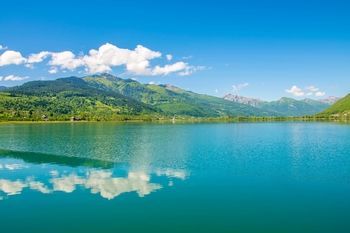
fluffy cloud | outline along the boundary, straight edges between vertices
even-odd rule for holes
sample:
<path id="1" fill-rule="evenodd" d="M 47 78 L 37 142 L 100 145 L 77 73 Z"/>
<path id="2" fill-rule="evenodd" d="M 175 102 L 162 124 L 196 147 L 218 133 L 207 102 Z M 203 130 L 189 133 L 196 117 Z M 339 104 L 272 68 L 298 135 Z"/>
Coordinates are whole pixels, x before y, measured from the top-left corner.
<path id="1" fill-rule="evenodd" d="M 87 72 L 92 73 L 97 73 L 109 71 L 114 67 L 122 66 L 126 66 L 126 71 L 132 74 L 139 75 L 150 75 L 154 76 L 159 75 L 167 75 L 171 73 L 177 73 L 180 75 L 187 75 L 194 72 L 195 69 L 182 61 L 162 66 L 157 65 L 153 69 L 150 65 L 150 61 L 156 58 L 159 58 L 163 55 L 157 51 L 153 51 L 141 45 L 137 45 L 137 47 L 133 50 L 126 49 L 120 48 L 112 44 L 107 43 L 103 45 L 97 50 L 93 49 L 89 51 L 89 54 L 84 56 L 82 59 Z M 172 60 L 172 55 L 169 54 L 165 56 L 168 61 Z"/>
<path id="2" fill-rule="evenodd" d="M 311 93 L 320 91 L 318 90 L 320 89 L 312 85 L 310 86 L 309 86 L 305 89 Z"/>
<path id="3" fill-rule="evenodd" d="M 162 57 L 161 53 L 147 48 L 141 45 L 137 45 L 135 49 L 130 49 L 120 48 L 115 45 L 107 43 L 96 49 L 92 49 L 85 55 L 77 55 L 70 51 L 55 52 L 43 51 L 29 55 L 28 58 L 23 57 L 20 52 L 12 51 L 7 51 L 0 55 L 0 66 L 15 64 L 17 65 L 22 64 L 29 68 L 33 68 L 33 63 L 40 63 L 49 58 L 48 65 L 50 65 L 49 73 L 54 74 L 61 70 L 68 70 L 72 71 L 83 67 L 87 73 L 99 73 L 111 71 L 114 67 L 124 67 L 127 73 L 135 75 L 155 76 L 156 75 L 167 75 L 173 73 L 183 76 L 192 74 L 192 73 L 203 69 L 203 67 L 199 67 L 191 66 L 183 61 L 179 61 L 172 64 L 166 64 L 162 66 L 158 65 L 152 67 L 150 63 L 151 60 Z M 174 57 L 170 54 L 166 54 L 165 57 L 167 61 L 171 61 Z"/>
<path id="4" fill-rule="evenodd" d="M 76 58 L 75 54 L 70 51 L 62 51 L 64 52 L 51 53 L 51 59 L 49 63 L 50 65 L 55 67 L 55 66 L 60 68 L 63 69 L 73 70 L 83 65 L 84 65 L 84 63 L 80 58 Z"/>
<path id="5" fill-rule="evenodd" d="M 190 66 L 186 63 L 185 62 L 186 66 L 183 70 L 178 73 L 178 75 L 183 76 L 187 76 L 192 74 L 198 71 L 204 70 L 207 68 L 203 66 Z"/>
<path id="6" fill-rule="evenodd" d="M 152 72 L 152 75 L 167 75 L 171 73 L 176 72 L 182 71 L 184 72 L 188 66 L 188 64 L 183 62 L 177 62 L 175 63 L 170 65 L 166 65 L 162 67 L 158 66 L 155 67 Z"/>
<path id="7" fill-rule="evenodd" d="M 326 93 L 325 92 L 317 91 L 317 93 L 316 91 L 314 95 L 317 97 L 321 97 L 326 95 Z"/>
<path id="8" fill-rule="evenodd" d="M 237 93 L 241 90 L 249 86 L 249 83 L 239 83 L 241 84 L 232 85 L 233 92 L 236 93 Z"/>
<path id="9" fill-rule="evenodd" d="M 58 71 L 57 67 L 51 67 L 48 72 L 51 74 L 56 74 Z"/>
<path id="10" fill-rule="evenodd" d="M 39 63 L 41 62 L 51 54 L 51 53 L 47 51 L 44 51 L 40 52 L 36 54 L 32 54 L 28 57 L 27 62 L 28 63 L 30 64 L 35 63 Z"/>
<path id="11" fill-rule="evenodd" d="M 167 60 L 170 61 L 174 58 L 173 57 L 171 54 L 167 54 L 166 57 Z"/>
<path id="12" fill-rule="evenodd" d="M 0 66 L 11 65 L 18 65 L 22 64 L 27 61 L 26 60 L 22 55 L 21 53 L 16 51 L 9 50 L 0 55 Z"/>
<path id="13" fill-rule="evenodd" d="M 8 48 L 7 47 L 2 45 L 0 45 L 0 50 L 4 50 Z"/>
<path id="14" fill-rule="evenodd" d="M 311 96 L 313 95 L 317 97 L 321 97 L 326 95 L 326 93 L 322 91 L 320 91 L 320 89 L 312 85 L 306 88 L 307 92 L 308 90 L 307 95 Z"/>
<path id="15" fill-rule="evenodd" d="M 292 95 L 300 97 L 300 96 L 304 96 L 305 94 L 303 90 L 297 86 L 295 85 L 293 85 L 290 89 L 286 89 L 286 92 L 292 94 Z"/>
<path id="16" fill-rule="evenodd" d="M 317 87 L 312 85 L 307 87 L 303 89 L 295 85 L 293 85 L 290 89 L 286 89 L 285 91 L 297 97 L 308 96 L 310 96 L 321 97 L 326 95 L 326 93 L 322 91 Z"/>
<path id="17" fill-rule="evenodd" d="M 7 76 L 0 76 L 0 81 L 21 81 L 27 79 L 29 78 L 27 76 L 23 77 L 18 76 L 14 75 L 9 75 Z"/>
<path id="18" fill-rule="evenodd" d="M 94 73 L 110 71 L 113 67 L 117 67 L 123 65 L 125 66 L 127 71 L 134 74 L 145 75 L 150 75 L 152 72 L 149 67 L 150 63 L 149 61 L 155 58 L 161 57 L 161 52 L 153 51 L 139 44 L 134 50 L 124 49 L 118 47 L 112 44 L 107 43 L 103 45 L 97 50 L 93 49 L 89 51 L 89 55 L 84 56 L 82 59 L 88 72 L 90 73 Z"/>

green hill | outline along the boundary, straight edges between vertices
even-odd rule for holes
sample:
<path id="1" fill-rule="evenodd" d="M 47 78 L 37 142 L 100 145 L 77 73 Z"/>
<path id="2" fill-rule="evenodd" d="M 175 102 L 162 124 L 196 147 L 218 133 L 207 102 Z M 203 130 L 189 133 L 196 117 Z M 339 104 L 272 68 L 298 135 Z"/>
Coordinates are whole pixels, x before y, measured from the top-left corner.
<path id="1" fill-rule="evenodd" d="M 72 77 L 48 81 L 32 81 L 19 86 L 7 89 L 0 94 L 0 119 L 19 120 L 29 119 L 38 120 L 44 118 L 59 120 L 67 120 L 74 116 L 78 118 L 90 120 L 95 120 L 120 119 L 117 117 L 132 115 L 138 115 L 157 114 L 158 110 L 137 101 L 114 92 L 100 90 L 89 86 L 87 82 L 79 78 Z"/>
<path id="2" fill-rule="evenodd" d="M 317 116 L 326 117 L 344 117 L 349 118 L 350 114 L 350 94 L 339 100 L 330 107 L 324 111 L 317 115 Z"/>
<path id="3" fill-rule="evenodd" d="M 264 102 L 260 103 L 258 107 L 267 111 L 273 111 L 282 116 L 298 116 L 313 115 L 322 111 L 329 107 L 330 105 L 326 103 L 322 103 L 322 102 L 310 99 L 298 100 L 291 98 L 284 97 L 280 99 L 280 100 L 268 102 Z"/>
<path id="4" fill-rule="evenodd" d="M 264 116 L 275 115 L 275 113 L 255 108 L 251 106 L 232 102 L 216 97 L 194 93 L 171 85 L 164 85 L 142 84 L 134 80 L 129 79 L 125 80 L 107 74 L 84 77 L 83 79 L 94 87 L 103 90 L 113 91 L 159 109 L 167 115 L 183 115 L 199 117 L 240 116 Z"/>
<path id="5" fill-rule="evenodd" d="M 299 100 L 284 97 L 279 100 L 275 101 L 265 101 L 258 99 L 252 98 L 231 94 L 226 94 L 223 98 L 230 101 L 243 104 L 249 105 L 264 111 L 268 112 L 272 112 L 278 116 L 300 116 L 313 115 L 317 113 L 322 112 L 330 106 L 329 102 L 333 100 L 335 97 L 330 98 L 332 99 L 318 100 L 309 99 Z"/>
<path id="6" fill-rule="evenodd" d="M 171 116 L 212 117 L 229 116 L 271 116 L 275 113 L 255 108 L 251 106 L 232 102 L 219 98 L 211 96 L 198 94 L 169 85 L 156 85 L 142 84 L 136 81 L 129 79 L 123 79 L 106 74 L 80 78 L 74 77 L 62 78 L 51 81 L 32 81 L 16 87 L 8 88 L 0 92 L 0 119 L 5 120 L 38 120 L 42 119 L 57 120 L 67 120 L 73 117 L 85 120 L 115 120 L 139 117 L 143 118 Z"/>

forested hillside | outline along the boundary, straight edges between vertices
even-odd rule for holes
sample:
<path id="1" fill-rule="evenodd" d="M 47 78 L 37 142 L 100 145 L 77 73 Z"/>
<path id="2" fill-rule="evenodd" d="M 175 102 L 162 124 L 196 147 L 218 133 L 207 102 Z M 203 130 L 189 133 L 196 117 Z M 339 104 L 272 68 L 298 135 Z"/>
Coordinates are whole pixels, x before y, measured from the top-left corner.
<path id="1" fill-rule="evenodd" d="M 262 111 L 251 106 L 235 103 L 215 97 L 193 93 L 170 85 L 156 85 L 142 84 L 136 81 L 129 79 L 123 79 L 106 74 L 85 77 L 81 78 L 73 77 L 63 78 L 51 81 L 32 81 L 19 86 L 5 89 L 0 92 L 0 119 L 5 120 L 67 120 L 72 118 L 86 120 L 115 120 L 131 118 L 151 118 L 181 116 L 200 117 L 243 116 L 266 116 L 273 115 L 273 112 Z"/>

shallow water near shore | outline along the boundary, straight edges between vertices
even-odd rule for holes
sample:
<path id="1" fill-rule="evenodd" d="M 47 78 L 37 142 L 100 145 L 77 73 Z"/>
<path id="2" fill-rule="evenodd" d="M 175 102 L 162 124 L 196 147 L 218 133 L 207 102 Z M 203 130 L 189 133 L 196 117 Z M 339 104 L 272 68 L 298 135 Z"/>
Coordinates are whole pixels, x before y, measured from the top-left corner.
<path id="1" fill-rule="evenodd" d="M 144 124 L 138 123 L 122 124 L 110 123 L 16 124 L 0 124 L 0 224 L 3 232 L 196 232 L 350 232 L 350 223 L 350 124 L 303 122 L 260 123 Z"/>

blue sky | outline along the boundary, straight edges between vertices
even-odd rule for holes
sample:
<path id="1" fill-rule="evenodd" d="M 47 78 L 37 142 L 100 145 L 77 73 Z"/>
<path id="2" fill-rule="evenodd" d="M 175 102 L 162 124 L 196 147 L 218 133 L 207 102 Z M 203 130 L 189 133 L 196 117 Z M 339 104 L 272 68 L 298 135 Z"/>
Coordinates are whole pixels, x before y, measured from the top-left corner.
<path id="1" fill-rule="evenodd" d="M 2 48 L 0 52 L 0 85 L 10 86 L 17 85 L 30 80 L 41 79 L 45 80 L 74 75 L 82 76 L 88 73 L 106 71 L 127 78 L 135 78 L 141 82 L 168 83 L 197 92 L 220 96 L 230 92 L 235 92 L 241 95 L 271 100 L 286 96 L 298 98 L 323 98 L 330 95 L 343 96 L 350 91 L 350 2 L 333 0 L 283 1 L 246 0 L 238 1 L 135 1 L 14 1 L 1 2 L 0 27 L 0 44 Z M 49 52 L 35 62 L 28 57 L 43 51 Z M 6 51 L 20 52 L 21 58 L 9 53 L 2 57 Z M 96 54 L 88 53 L 93 48 Z"/>

